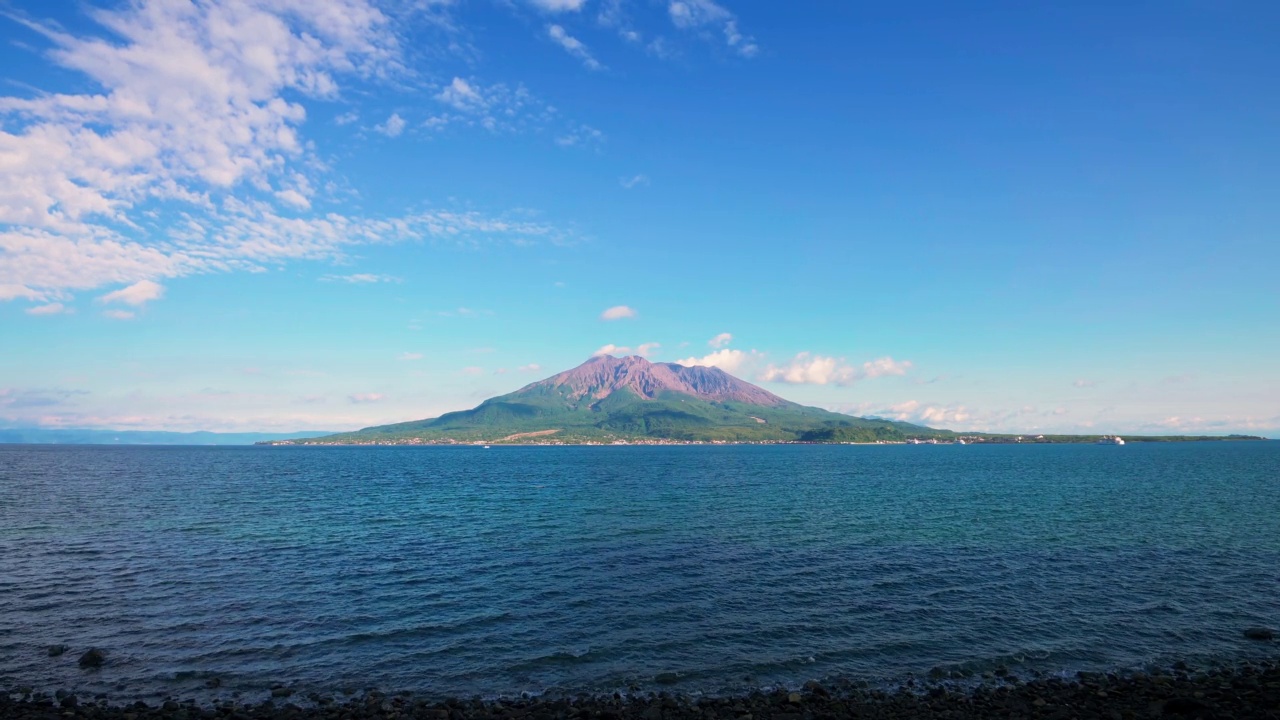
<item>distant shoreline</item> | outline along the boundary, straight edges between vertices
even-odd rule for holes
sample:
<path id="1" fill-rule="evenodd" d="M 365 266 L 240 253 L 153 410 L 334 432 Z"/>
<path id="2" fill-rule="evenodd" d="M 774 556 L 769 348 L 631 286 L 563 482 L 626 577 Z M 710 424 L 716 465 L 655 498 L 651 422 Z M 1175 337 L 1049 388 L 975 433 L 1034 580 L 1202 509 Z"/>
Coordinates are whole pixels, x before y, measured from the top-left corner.
<path id="1" fill-rule="evenodd" d="M 359 442 L 338 442 L 307 439 L 259 442 L 255 445 L 283 447 L 560 447 L 706 446 L 777 445 L 831 446 L 840 445 L 865 446 L 900 445 L 1032 445 L 1066 444 L 1083 445 L 1097 444 L 1101 436 L 1055 436 L 1051 438 L 1029 438 L 1014 436 L 976 436 L 962 435 L 963 443 L 948 439 L 930 439 L 865 442 L 836 442 L 789 440 L 749 440 L 729 441 L 646 438 L 608 441 L 536 441 L 529 442 L 502 440 L 426 440 L 413 438 L 398 440 L 374 440 Z M 1273 439 L 1258 436 L 1229 435 L 1225 436 L 1124 436 L 1127 443 L 1211 442 L 1265 442 Z"/>

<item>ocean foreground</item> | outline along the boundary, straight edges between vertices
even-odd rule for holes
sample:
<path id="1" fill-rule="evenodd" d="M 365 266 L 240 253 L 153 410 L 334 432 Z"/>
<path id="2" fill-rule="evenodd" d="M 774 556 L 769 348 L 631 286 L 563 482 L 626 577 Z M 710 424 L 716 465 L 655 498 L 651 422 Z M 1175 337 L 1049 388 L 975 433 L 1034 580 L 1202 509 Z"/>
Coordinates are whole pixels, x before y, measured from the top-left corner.
<path id="1" fill-rule="evenodd" d="M 1255 677 L 1277 657 L 1275 641 L 1244 636 L 1245 628 L 1280 626 L 1275 570 L 1280 564 L 1280 501 L 1275 490 L 1280 447 L 1273 443 L 1186 443 L 1116 447 L 1075 445 L 953 447 L 749 446 L 675 448 L 212 448 L 0 447 L 0 618 L 0 686 L 46 693 L 73 692 L 78 706 L 195 701 L 204 709 L 234 702 L 343 706 L 375 687 L 430 710 L 447 698 L 538 697 L 553 717 L 582 692 L 607 703 L 617 691 L 635 703 L 663 692 L 692 698 L 750 698 L 759 687 L 802 693 L 811 679 L 845 702 L 918 702 L 867 695 L 873 691 L 976 692 L 975 684 L 1013 685 L 1102 673 L 1123 694 L 1137 671 L 1173 684 L 1248 661 Z M 88 647 L 103 649 L 103 663 L 86 670 L 76 660 Z M 770 691 L 750 702 L 775 702 Z"/>

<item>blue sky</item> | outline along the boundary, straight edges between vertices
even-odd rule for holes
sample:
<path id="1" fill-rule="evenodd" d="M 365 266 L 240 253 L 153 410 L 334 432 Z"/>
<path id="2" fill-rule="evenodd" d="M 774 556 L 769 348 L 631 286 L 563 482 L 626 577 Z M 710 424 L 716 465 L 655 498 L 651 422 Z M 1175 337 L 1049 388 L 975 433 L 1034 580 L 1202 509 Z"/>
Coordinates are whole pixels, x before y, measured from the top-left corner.
<path id="1" fill-rule="evenodd" d="M 607 351 L 719 366 L 798 402 L 964 430 L 1280 434 L 1280 256 L 1279 7 L 1274 3 L 793 3 L 696 0 L 247 0 L 192 2 L 3 3 L 0 11 L 0 425 L 193 430 L 342 430 L 459 410 Z"/>

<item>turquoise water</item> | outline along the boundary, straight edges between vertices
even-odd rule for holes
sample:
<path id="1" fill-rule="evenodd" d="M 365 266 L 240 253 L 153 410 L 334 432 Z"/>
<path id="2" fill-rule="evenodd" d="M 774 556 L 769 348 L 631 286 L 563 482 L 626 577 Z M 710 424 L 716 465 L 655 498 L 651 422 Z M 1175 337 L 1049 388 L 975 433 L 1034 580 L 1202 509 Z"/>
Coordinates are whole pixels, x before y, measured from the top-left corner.
<path id="1" fill-rule="evenodd" d="M 0 682 L 78 688 L 123 698 L 263 693 L 275 681 L 323 691 L 374 686 L 438 696 L 653 689 L 711 692 L 835 677 L 890 682 L 932 670 L 981 672 L 1003 664 L 1016 672 L 1132 668 L 1181 660 L 1206 663 L 1277 654 L 1277 645 L 1243 639 L 1245 626 L 1280 626 L 1280 443 L 999 446 L 827 446 L 480 448 L 194 448 L 0 446 Z M 110 661 L 99 671 L 80 671 L 74 658 L 90 645 L 107 649 Z M 70 645 L 67 655 L 48 657 L 48 645 Z M 676 673 L 675 686 L 654 683 L 660 673 Z M 222 688 L 202 689 L 216 675 Z"/>

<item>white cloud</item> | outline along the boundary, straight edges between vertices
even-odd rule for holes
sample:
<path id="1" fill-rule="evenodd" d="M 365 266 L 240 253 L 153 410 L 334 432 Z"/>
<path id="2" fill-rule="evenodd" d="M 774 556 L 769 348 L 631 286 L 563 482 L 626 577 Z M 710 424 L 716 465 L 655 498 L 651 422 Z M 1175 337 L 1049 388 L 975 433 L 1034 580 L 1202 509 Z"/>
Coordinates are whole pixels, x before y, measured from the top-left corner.
<path id="1" fill-rule="evenodd" d="M 927 405 L 915 400 L 910 400 L 893 405 L 873 414 L 879 417 L 905 422 L 935 426 L 942 426 L 968 423 L 975 418 L 972 413 L 962 405 Z"/>
<path id="2" fill-rule="evenodd" d="M 46 293 L 37 291 L 20 284 L 14 283 L 10 284 L 0 284 L 0 301 L 7 301 L 16 299 L 43 300 L 48 297 Z M 3 245 L 0 245 L 0 249 L 3 249 Z"/>
<path id="3" fill-rule="evenodd" d="M 360 117 L 358 112 L 350 111 L 339 115 L 334 118 L 334 123 L 339 126 L 349 125 L 358 121 Z"/>
<path id="4" fill-rule="evenodd" d="M 537 372 L 541 370 L 541 366 L 536 363 L 532 363 L 527 365 L 521 366 L 517 368 L 517 371 L 522 372 Z"/>
<path id="5" fill-rule="evenodd" d="M 691 357 L 675 361 L 680 365 L 717 367 L 731 374 L 737 374 L 741 371 L 748 369 L 763 359 L 763 354 L 754 350 L 748 351 L 727 348 L 723 348 L 702 357 Z"/>
<path id="6" fill-rule="evenodd" d="M 98 300 L 103 303 L 121 303 L 136 306 L 141 306 L 148 302 L 159 299 L 164 296 L 164 287 L 150 280 L 142 280 L 125 288 L 102 295 Z"/>
<path id="7" fill-rule="evenodd" d="M 329 213 L 298 217 L 292 213 L 311 209 L 313 176 L 325 166 L 299 132 L 307 116 L 299 98 L 337 98 L 339 78 L 389 76 L 400 72 L 399 45 L 389 19 L 366 0 L 241 0 L 223 3 L 128 3 L 92 12 L 99 34 L 74 35 L 55 27 L 25 22 L 54 46 L 47 56 L 60 69 L 78 74 L 88 89 L 77 94 L 42 94 L 30 98 L 0 97 L 0 157 L 6 158 L 0 180 L 0 300 L 63 302 L 76 291 L 212 272 L 260 271 L 292 259 L 337 259 L 351 245 L 431 239 L 474 245 L 485 237 L 505 236 L 517 245 L 557 236 L 547 226 L 468 213 L 429 211 L 393 218 L 361 218 Z M 497 86 L 472 91 L 484 113 L 469 120 L 491 127 L 517 126 L 528 93 Z M 461 82 L 445 98 L 467 108 Z"/>
<path id="8" fill-rule="evenodd" d="M 311 203 L 308 198 L 296 189 L 291 188 L 286 190 L 276 191 L 275 196 L 281 201 L 297 209 L 302 210 L 310 209 Z"/>
<path id="9" fill-rule="evenodd" d="M 375 126 L 376 131 L 389 137 L 394 138 L 400 136 L 408 123 L 397 113 L 393 113 L 384 123 Z"/>
<path id="10" fill-rule="evenodd" d="M 1089 388 L 1096 387 L 1097 383 L 1095 381 L 1084 379 L 1078 379 L 1073 382 L 1073 386 L 1077 388 Z"/>
<path id="11" fill-rule="evenodd" d="M 295 0 L 239 0 L 233 3 L 130 3 L 92 13 L 110 38 L 73 36 L 56 28 L 27 24 L 52 41 L 51 61 L 84 77 L 92 90 L 77 94 L 0 97 L 0 157 L 8 158 L 0 177 L 0 299 L 63 302 L 77 291 L 213 272 L 261 271 L 295 259 L 335 260 L 350 246 L 411 240 L 436 240 L 473 246 L 499 236 L 521 245 L 564 237 L 542 224 L 488 217 L 472 212 L 428 211 L 390 218 L 352 217 L 333 212 L 296 217 L 312 208 L 312 176 L 325 166 L 298 132 L 307 115 L 298 97 L 336 98 L 338 78 L 386 76 L 399 72 L 399 48 L 388 19 L 366 0 L 329 0 L 321 4 Z M 497 86 L 477 92 L 486 113 L 469 120 L 491 126 L 516 125 L 528 93 Z"/>
<path id="12" fill-rule="evenodd" d="M 632 189 L 641 186 L 648 186 L 650 183 L 649 178 L 643 174 L 638 174 L 630 177 L 623 177 L 619 179 L 620 185 L 626 189 Z"/>
<path id="13" fill-rule="evenodd" d="M 586 0 L 528 0 L 532 5 L 544 11 L 553 12 L 578 11 L 585 5 Z"/>
<path id="14" fill-rule="evenodd" d="M 623 305 L 619 305 L 608 308 L 600 314 L 600 320 L 613 321 L 623 319 L 635 318 L 638 314 L 636 310 L 628 306 Z"/>
<path id="15" fill-rule="evenodd" d="M 634 347 L 628 346 L 620 346 L 613 344 L 607 344 L 598 349 L 593 353 L 593 357 L 605 355 L 638 355 L 644 357 L 648 357 L 652 352 L 661 347 L 661 344 L 656 342 L 642 343 Z"/>
<path id="16" fill-rule="evenodd" d="M 444 87 L 434 98 L 460 111 L 471 112 L 486 109 L 489 104 L 478 89 L 469 82 L 459 77 L 455 77 L 450 84 Z"/>
<path id="17" fill-rule="evenodd" d="M 914 364 L 910 361 L 896 361 L 891 357 L 887 356 L 863 363 L 861 377 L 872 378 L 884 376 L 901 376 L 906 374 Z"/>
<path id="18" fill-rule="evenodd" d="M 717 335 L 708 341 L 708 346 L 715 348 L 722 348 L 729 344 L 732 340 L 733 336 L 729 333 L 725 332 Z"/>
<path id="19" fill-rule="evenodd" d="M 379 393 L 357 393 L 348 395 L 349 402 L 353 404 L 363 404 L 380 402 L 386 399 L 386 395 Z"/>
<path id="20" fill-rule="evenodd" d="M 478 366 L 470 366 L 462 368 L 461 373 L 465 375 L 476 376 L 484 374 L 484 369 Z"/>
<path id="21" fill-rule="evenodd" d="M 69 313 L 71 311 L 61 303 L 55 303 L 48 304 L 29 308 L 25 310 L 26 314 L 33 315 L 48 315 Z"/>
<path id="22" fill-rule="evenodd" d="M 404 361 L 415 361 L 423 359 L 424 355 L 422 353 L 408 352 L 403 352 L 398 357 L 399 360 Z"/>
<path id="23" fill-rule="evenodd" d="M 801 352 L 790 361 L 782 366 L 770 364 L 759 376 L 759 380 L 794 384 L 849 385 L 860 380 L 888 375 L 904 375 L 913 364 L 909 361 L 896 361 L 890 356 L 866 362 L 860 367 L 851 366 L 844 359 Z"/>
<path id="24" fill-rule="evenodd" d="M 712 0 L 671 0 L 668 4 L 668 13 L 672 22 L 676 27 L 687 30 L 697 30 L 712 26 L 720 26 L 724 35 L 726 44 L 729 48 L 744 57 L 752 57 L 759 53 L 759 48 L 754 38 L 743 34 L 739 29 L 736 17 L 728 10 Z"/>
<path id="25" fill-rule="evenodd" d="M 135 318 L 135 313 L 131 311 L 119 310 L 114 309 L 103 311 L 102 315 L 110 319 L 123 320 L 127 320 Z"/>
<path id="26" fill-rule="evenodd" d="M 596 71 L 605 69 L 603 65 L 595 59 L 583 42 L 567 33 L 563 27 L 557 24 L 552 24 L 547 27 L 548 37 L 562 47 L 567 53 L 581 61 L 586 68 Z"/>
<path id="27" fill-rule="evenodd" d="M 336 74 L 375 74 L 394 64 L 399 49 L 386 17 L 365 0 L 334 0 L 316 4 L 294 1 L 245 0 L 233 3 L 130 3 L 116 10 L 97 10 L 91 15 L 113 38 L 75 36 L 55 27 L 27 23 L 55 46 L 47 56 L 59 66 L 86 76 L 101 92 L 0 98 L 0 112 L 25 121 L 14 134 L 0 130 L 0 153 L 9 157 L 0 191 L 0 223 L 64 232 L 84 232 L 87 221 L 123 221 L 130 209 L 149 198 L 198 200 L 210 191 L 224 191 L 245 181 L 266 185 L 287 163 L 306 154 L 296 130 L 307 114 L 301 105 L 285 97 L 292 93 L 316 98 L 337 95 Z"/>

